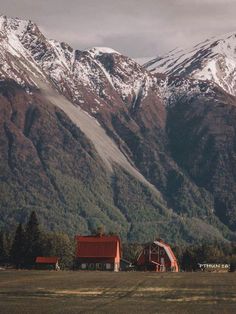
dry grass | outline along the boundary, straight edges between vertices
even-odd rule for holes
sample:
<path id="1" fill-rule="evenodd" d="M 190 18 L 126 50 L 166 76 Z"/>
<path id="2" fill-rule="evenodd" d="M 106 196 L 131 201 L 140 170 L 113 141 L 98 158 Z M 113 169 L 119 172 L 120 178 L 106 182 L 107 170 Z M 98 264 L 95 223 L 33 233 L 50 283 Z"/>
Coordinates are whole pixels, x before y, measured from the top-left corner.
<path id="1" fill-rule="evenodd" d="M 185 273 L 173 274 L 169 273 L 163 274 L 144 272 L 118 273 L 92 272 L 60 272 L 38 271 L 5 271 L 0 273 L 0 314 L 49 313 L 143 313 L 235 313 L 236 305 L 236 274 L 232 273 Z"/>

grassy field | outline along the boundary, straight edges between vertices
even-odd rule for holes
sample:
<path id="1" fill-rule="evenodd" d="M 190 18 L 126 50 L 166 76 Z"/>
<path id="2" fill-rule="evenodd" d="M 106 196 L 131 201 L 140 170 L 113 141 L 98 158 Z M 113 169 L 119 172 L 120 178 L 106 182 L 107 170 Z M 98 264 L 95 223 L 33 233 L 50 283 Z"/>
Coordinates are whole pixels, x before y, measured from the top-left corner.
<path id="1" fill-rule="evenodd" d="M 0 271 L 0 314 L 47 313 L 123 313 L 213 313 L 236 313 L 236 273 L 169 273 L 133 272 L 122 273 L 94 272 L 70 272 L 62 271 L 58 272 L 48 271 Z"/>

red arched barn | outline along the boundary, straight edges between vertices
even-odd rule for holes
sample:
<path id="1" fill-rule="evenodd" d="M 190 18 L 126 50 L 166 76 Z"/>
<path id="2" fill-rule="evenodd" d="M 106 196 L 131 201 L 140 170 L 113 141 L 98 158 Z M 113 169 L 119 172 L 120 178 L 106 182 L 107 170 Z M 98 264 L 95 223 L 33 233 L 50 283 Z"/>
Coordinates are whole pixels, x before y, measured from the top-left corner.
<path id="1" fill-rule="evenodd" d="M 168 271 L 177 272 L 179 271 L 177 260 L 172 250 L 169 245 L 165 243 L 161 240 L 157 240 L 152 243 L 146 244 L 144 248 L 140 254 L 137 260 L 137 266 L 139 270 L 147 270 L 151 271 L 164 272 Z"/>

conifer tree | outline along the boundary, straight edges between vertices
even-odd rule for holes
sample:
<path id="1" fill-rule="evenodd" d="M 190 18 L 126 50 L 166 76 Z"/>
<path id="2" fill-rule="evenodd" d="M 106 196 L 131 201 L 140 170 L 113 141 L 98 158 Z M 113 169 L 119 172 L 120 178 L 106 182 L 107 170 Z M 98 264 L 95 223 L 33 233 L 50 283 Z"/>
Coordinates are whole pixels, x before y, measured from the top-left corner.
<path id="1" fill-rule="evenodd" d="M 7 257 L 6 241 L 6 238 L 4 232 L 1 231 L 0 234 L 0 264 L 4 263 L 6 261 Z"/>
<path id="2" fill-rule="evenodd" d="M 17 268 L 19 268 L 23 266 L 24 265 L 25 249 L 25 235 L 24 230 L 21 223 L 20 223 L 17 228 L 15 234 L 15 236 L 13 241 L 11 250 L 10 254 L 12 262 L 16 265 Z"/>
<path id="3" fill-rule="evenodd" d="M 43 248 L 42 241 L 42 235 L 40 230 L 39 225 L 38 219 L 35 211 L 32 211 L 29 220 L 26 226 L 25 235 L 26 251 L 25 249 L 26 265 L 30 265 L 34 264 L 36 257 L 41 255 L 42 253 L 42 246 Z"/>

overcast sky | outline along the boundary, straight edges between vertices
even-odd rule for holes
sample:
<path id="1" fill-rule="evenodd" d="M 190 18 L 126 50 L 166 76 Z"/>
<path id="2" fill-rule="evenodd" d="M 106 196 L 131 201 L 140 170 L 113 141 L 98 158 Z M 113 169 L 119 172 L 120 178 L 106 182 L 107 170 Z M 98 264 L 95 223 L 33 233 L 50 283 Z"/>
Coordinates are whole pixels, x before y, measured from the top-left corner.
<path id="1" fill-rule="evenodd" d="M 36 22 L 44 33 L 51 38 L 67 42 L 75 48 L 82 49 L 98 46 L 109 46 L 128 56 L 135 57 L 156 56 L 177 47 L 185 47 L 215 35 L 236 31 L 236 0 L 0 0 L 0 13 L 9 16 L 30 19 Z"/>

